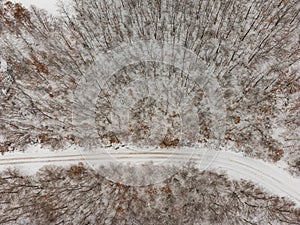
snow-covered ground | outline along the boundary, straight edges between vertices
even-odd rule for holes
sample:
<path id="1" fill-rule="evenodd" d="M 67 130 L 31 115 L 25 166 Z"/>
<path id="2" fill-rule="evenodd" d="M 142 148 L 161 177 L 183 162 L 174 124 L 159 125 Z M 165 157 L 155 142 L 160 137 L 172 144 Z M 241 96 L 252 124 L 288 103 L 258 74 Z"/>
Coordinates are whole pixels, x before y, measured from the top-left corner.
<path id="1" fill-rule="evenodd" d="M 0 73 L 3 73 L 7 71 L 7 63 L 0 55 Z"/>
<path id="2" fill-rule="evenodd" d="M 27 174 L 35 174 L 41 168 L 46 165 L 57 165 L 66 166 L 81 162 L 89 166 L 98 166 L 106 164 L 109 162 L 128 162 L 135 164 L 147 162 L 151 161 L 155 163 L 160 163 L 162 164 L 172 162 L 175 164 L 178 162 L 182 165 L 189 160 L 193 161 L 199 168 L 208 170 L 225 171 L 232 179 L 243 179 L 251 181 L 262 187 L 267 191 L 273 194 L 287 197 L 296 202 L 297 206 L 300 206 L 300 179 L 292 176 L 282 168 L 282 166 L 243 156 L 242 154 L 232 152 L 224 150 L 219 151 L 203 149 L 198 149 L 186 148 L 174 150 L 152 150 L 142 149 L 138 151 L 131 148 L 119 148 L 118 150 L 110 149 L 97 149 L 97 151 L 87 151 L 81 148 L 73 146 L 63 151 L 52 152 L 39 146 L 33 146 L 24 153 L 20 152 L 8 153 L 0 157 L 0 171 L 11 167 L 15 167 Z"/>
<path id="3" fill-rule="evenodd" d="M 17 2 L 23 4 L 25 7 L 30 8 L 31 5 L 33 5 L 39 8 L 46 10 L 51 13 L 55 15 L 58 14 L 57 11 L 58 7 L 57 6 L 57 0 L 49 0 L 45 1 L 37 0 L 13 0 L 13 2 Z"/>

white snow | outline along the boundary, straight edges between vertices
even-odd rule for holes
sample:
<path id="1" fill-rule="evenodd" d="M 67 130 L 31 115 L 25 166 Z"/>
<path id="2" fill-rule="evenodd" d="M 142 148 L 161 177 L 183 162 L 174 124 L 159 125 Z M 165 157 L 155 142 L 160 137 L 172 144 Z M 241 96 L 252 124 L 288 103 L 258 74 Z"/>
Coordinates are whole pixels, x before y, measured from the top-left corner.
<path id="1" fill-rule="evenodd" d="M 18 152 L 8 153 L 0 156 L 0 171 L 11 167 L 15 167 L 28 174 L 35 174 L 41 168 L 46 165 L 55 165 L 66 166 L 82 162 L 90 166 L 97 166 L 106 164 L 112 162 L 130 162 L 134 164 L 147 162 L 151 161 L 155 163 L 168 163 L 173 162 L 178 165 L 177 162 L 187 162 L 189 159 L 195 162 L 200 169 L 222 171 L 226 172 L 230 178 L 237 179 L 243 179 L 251 181 L 262 187 L 267 191 L 273 194 L 287 197 L 294 201 L 300 207 L 300 179 L 292 176 L 280 167 L 285 165 L 278 165 L 265 162 L 264 161 L 243 156 L 242 154 L 224 150 L 219 151 L 208 149 L 199 149 L 185 148 L 173 150 L 159 150 L 137 149 L 121 148 L 117 150 L 109 149 L 100 149 L 88 151 L 83 148 L 75 146 L 71 146 L 66 150 L 54 152 L 37 145 L 29 148 L 24 152 Z"/>
<path id="2" fill-rule="evenodd" d="M 46 10 L 50 13 L 54 15 L 58 15 L 58 11 L 57 0 L 38 0 L 13 0 L 13 2 L 18 2 L 25 6 L 26 8 L 30 8 L 32 4 L 33 5 L 39 8 Z M 66 2 L 68 1 L 64 1 L 62 2 Z"/>
<path id="3" fill-rule="evenodd" d="M 0 73 L 5 73 L 7 70 L 7 63 L 0 55 Z"/>

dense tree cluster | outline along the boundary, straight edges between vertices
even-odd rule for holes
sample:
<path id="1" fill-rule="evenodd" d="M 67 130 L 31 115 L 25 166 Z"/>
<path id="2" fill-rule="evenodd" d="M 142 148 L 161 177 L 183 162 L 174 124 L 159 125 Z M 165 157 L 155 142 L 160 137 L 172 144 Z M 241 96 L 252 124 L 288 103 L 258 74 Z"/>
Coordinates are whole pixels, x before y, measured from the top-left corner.
<path id="1" fill-rule="evenodd" d="M 66 142 L 81 143 L 80 137 L 72 131 L 72 95 L 77 85 L 85 76 L 91 66 L 95 67 L 95 59 L 99 52 L 104 52 L 123 43 L 130 43 L 140 40 L 153 40 L 182 45 L 192 51 L 205 62 L 207 70 L 202 72 L 217 78 L 224 94 L 223 98 L 226 105 L 226 134 L 223 143 L 233 143 L 237 151 L 242 151 L 252 156 L 275 161 L 285 159 L 290 165 L 291 171 L 299 174 L 299 78 L 299 40 L 300 18 L 299 13 L 300 5 L 298 0 L 238 1 L 229 0 L 221 1 L 173 1 L 163 0 L 144 2 L 136 0 L 132 1 L 118 1 L 74 0 L 72 11 L 62 6 L 60 18 L 51 17 L 45 12 L 36 8 L 26 9 L 20 4 L 2 1 L 0 3 L 0 14 L 1 56 L 8 66 L 0 71 L 0 110 L 0 133 L 3 137 L 0 144 L 2 152 L 38 142 L 49 145 L 55 148 L 62 147 Z M 199 142 L 205 142 L 213 138 L 210 128 L 215 121 L 211 121 L 204 112 L 199 112 Z M 110 131 L 110 140 L 117 141 L 116 131 Z M 110 104 L 110 96 L 106 96 Z M 106 134 L 100 133 L 100 137 Z"/>
<path id="2" fill-rule="evenodd" d="M 7 63 L 7 69 L 0 72 L 1 102 L 1 135 L 5 137 L 1 144 L 1 151 L 11 150 L 29 143 L 39 142 L 50 145 L 55 148 L 63 146 L 65 142 L 80 143 L 80 138 L 72 132 L 71 110 L 72 106 L 72 92 L 91 66 L 95 66 L 95 59 L 98 53 L 111 49 L 123 43 L 130 43 L 141 39 L 162 41 L 181 45 L 191 50 L 206 63 L 207 71 L 202 72 L 217 78 L 224 92 L 224 101 L 226 105 L 226 135 L 222 143 L 233 142 L 238 151 L 243 151 L 252 156 L 275 161 L 285 158 L 290 164 L 294 172 L 299 173 L 299 106 L 299 20 L 299 0 L 287 1 L 280 0 L 272 1 L 186 1 L 151 1 L 146 3 L 141 1 L 112 1 L 74 0 L 72 14 L 65 7 L 61 8 L 62 16 L 58 18 L 50 17 L 47 13 L 36 8 L 27 10 L 21 4 L 2 1 L 0 5 L 1 56 Z M 212 138 L 210 128 L 215 121 L 207 120 L 204 113 L 199 113 L 199 132 L 203 137 L 198 141 L 204 142 Z"/>
<path id="3" fill-rule="evenodd" d="M 162 183 L 141 187 L 128 186 L 110 181 L 101 176 L 99 172 L 87 169 L 82 165 L 75 165 L 69 168 L 55 167 L 46 167 L 40 170 L 36 176 L 32 177 L 22 175 L 19 171 L 9 170 L 1 173 L 0 184 L 0 204 L 1 224 L 131 224 L 242 224 L 299 224 L 300 213 L 299 209 L 295 209 L 293 204 L 285 199 L 269 195 L 249 182 L 243 181 L 234 181 L 227 179 L 225 175 L 212 172 L 202 172 L 192 167 L 186 167 L 179 171 L 173 176 Z"/>
<path id="4" fill-rule="evenodd" d="M 39 143 L 56 149 L 62 148 L 68 143 L 81 145 L 85 141 L 80 134 L 75 132 L 72 120 L 73 94 L 81 80 L 85 79 L 88 73 L 95 72 L 104 65 L 99 65 L 98 55 L 109 51 L 120 45 L 141 40 L 149 40 L 182 46 L 192 52 L 205 64 L 198 67 L 205 68 L 199 74 L 216 79 L 219 84 L 225 106 L 225 136 L 218 143 L 251 156 L 275 162 L 282 160 L 289 164 L 290 172 L 300 175 L 299 85 L 300 71 L 300 2 L 296 0 L 221 0 L 155 0 L 151 1 L 137 0 L 73 0 L 72 9 L 61 6 L 61 16 L 53 17 L 38 8 L 25 9 L 21 4 L 0 0 L 0 152 L 19 150 L 27 145 Z M 207 171 L 201 172 L 192 167 L 183 169 L 163 183 L 144 187 L 131 187 L 109 181 L 96 172 L 79 165 L 66 169 L 58 167 L 43 168 L 34 178 L 12 170 L 0 173 L 0 224 L 96 224 L 201 224 L 205 223 L 226 224 L 264 224 L 268 223 L 299 224 L 300 212 L 286 199 L 270 196 L 249 182 L 228 180 L 225 176 Z M 197 126 L 183 129 L 175 109 L 162 104 L 153 109 L 153 98 L 138 99 L 132 107 L 128 133 L 118 130 L 117 125 L 107 120 L 108 113 L 113 113 L 115 121 L 125 124 L 121 116 L 127 113 L 127 108 L 113 108 L 115 91 L 123 97 L 131 91 L 128 85 L 142 74 L 152 75 L 159 82 L 159 74 L 173 79 L 168 83 L 180 83 L 186 75 L 169 65 L 161 65 L 157 62 L 140 62 L 118 71 L 107 83 L 110 93 L 99 91 L 95 124 L 101 141 L 110 143 L 153 144 L 163 148 L 194 143 L 207 143 L 216 138 L 210 128 L 220 122 L 211 119 L 205 100 L 207 94 L 201 88 L 189 89 L 195 96 L 190 103 L 197 108 Z M 151 129 L 165 131 L 158 137 L 151 135 Z M 172 124 L 172 129 L 160 129 L 161 125 Z M 180 139 L 191 135 L 191 139 L 186 142 Z M 195 127 L 199 128 L 196 133 L 188 134 Z"/>

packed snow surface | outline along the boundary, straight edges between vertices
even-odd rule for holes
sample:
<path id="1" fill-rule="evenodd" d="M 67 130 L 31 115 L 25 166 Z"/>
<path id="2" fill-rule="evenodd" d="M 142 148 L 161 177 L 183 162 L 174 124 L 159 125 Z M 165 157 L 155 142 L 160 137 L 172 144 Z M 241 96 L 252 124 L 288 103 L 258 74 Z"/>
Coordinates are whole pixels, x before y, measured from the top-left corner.
<path id="1" fill-rule="evenodd" d="M 197 167 L 207 170 L 224 171 L 233 179 L 243 179 L 251 181 L 273 194 L 287 197 L 295 201 L 298 206 L 300 206 L 300 179 L 292 176 L 278 164 L 272 164 L 260 160 L 247 157 L 239 153 L 232 152 L 224 149 L 219 151 L 208 149 L 183 148 L 179 149 L 141 149 L 125 147 L 121 147 L 116 150 L 113 148 L 100 148 L 96 150 L 88 150 L 76 146 L 72 146 L 63 151 L 51 151 L 37 145 L 31 147 L 24 152 L 20 152 L 6 153 L 0 157 L 0 171 L 11 167 L 15 167 L 28 174 L 34 175 L 38 170 L 44 166 L 49 165 L 67 166 L 81 162 L 87 166 L 96 166 L 104 165 L 111 162 L 129 162 L 133 164 L 137 164 L 147 162 L 160 163 L 162 164 L 171 162 L 175 164 L 182 165 L 190 160 L 194 162 Z"/>

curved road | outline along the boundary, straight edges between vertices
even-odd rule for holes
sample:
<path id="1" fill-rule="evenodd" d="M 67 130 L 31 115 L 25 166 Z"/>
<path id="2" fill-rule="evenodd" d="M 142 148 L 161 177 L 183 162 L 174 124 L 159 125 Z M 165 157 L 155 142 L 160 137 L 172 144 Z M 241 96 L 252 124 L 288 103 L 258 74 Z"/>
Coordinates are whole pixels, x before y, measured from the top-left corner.
<path id="1" fill-rule="evenodd" d="M 201 169 L 207 169 L 226 172 L 232 178 L 249 180 L 257 184 L 269 192 L 281 196 L 285 196 L 293 200 L 300 208 L 300 178 L 296 178 L 274 164 L 264 162 L 264 161 L 243 156 L 242 154 L 226 151 L 191 149 L 185 149 L 169 150 L 163 149 L 150 151 L 148 150 L 135 151 L 137 150 L 123 149 L 115 150 L 99 149 L 96 151 L 84 151 L 76 149 L 57 152 L 52 152 L 42 149 L 36 152 L 6 154 L 0 157 L 0 171 L 9 167 L 15 167 L 23 171 L 33 174 L 39 169 L 46 165 L 64 165 L 75 164 L 80 162 L 84 162 L 91 165 L 102 165 L 108 162 L 112 162 L 116 161 L 137 163 L 149 161 L 156 163 L 166 163 L 183 164 L 190 160 L 194 162 Z"/>

